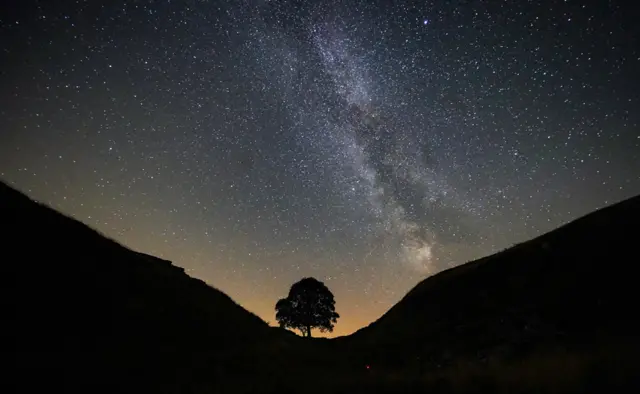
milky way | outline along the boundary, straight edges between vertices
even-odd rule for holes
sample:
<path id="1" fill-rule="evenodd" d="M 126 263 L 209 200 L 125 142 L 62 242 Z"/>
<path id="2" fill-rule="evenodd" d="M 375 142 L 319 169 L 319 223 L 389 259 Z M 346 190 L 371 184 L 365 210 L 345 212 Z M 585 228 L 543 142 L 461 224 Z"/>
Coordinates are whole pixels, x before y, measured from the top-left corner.
<path id="1" fill-rule="evenodd" d="M 283 86 L 282 100 L 293 116 L 304 121 L 299 130 L 301 143 L 309 144 L 321 154 L 320 167 L 338 169 L 333 174 L 346 203 L 365 208 L 368 224 L 365 233 L 395 246 L 397 256 L 394 260 L 422 273 L 434 273 L 445 265 L 438 263 L 438 246 L 439 232 L 455 236 L 454 227 L 465 226 L 464 219 L 473 215 L 473 203 L 456 193 L 447 182 L 447 175 L 432 165 L 434 159 L 428 150 L 431 127 L 402 112 L 406 102 L 389 104 L 389 98 L 385 96 L 386 85 L 403 82 L 389 79 L 375 59 L 358 41 L 360 37 L 349 32 L 351 24 L 329 16 L 329 22 L 304 23 L 302 38 L 292 39 L 287 31 L 272 30 L 258 22 L 253 26 L 263 26 L 253 31 L 259 63 L 269 65 L 265 77 L 273 79 L 272 83 Z M 433 111 L 433 119 L 439 114 L 426 102 L 423 111 Z M 402 75 L 395 72 L 392 77 L 401 79 Z M 292 41 L 296 42 L 295 49 L 287 44 Z"/>
<path id="2" fill-rule="evenodd" d="M 640 36 L 633 8 L 621 2 L 339 1 L 113 1 L 107 3 L 10 1 L 0 15 L 0 119 L 0 177 L 35 198 L 77 218 L 134 249 L 164 257 L 224 291 L 248 309 L 273 323 L 275 301 L 285 295 L 293 282 L 304 276 L 316 276 L 334 292 L 341 317 L 336 334 L 346 334 L 377 318 L 425 276 L 515 245 L 596 209 L 640 193 Z"/>

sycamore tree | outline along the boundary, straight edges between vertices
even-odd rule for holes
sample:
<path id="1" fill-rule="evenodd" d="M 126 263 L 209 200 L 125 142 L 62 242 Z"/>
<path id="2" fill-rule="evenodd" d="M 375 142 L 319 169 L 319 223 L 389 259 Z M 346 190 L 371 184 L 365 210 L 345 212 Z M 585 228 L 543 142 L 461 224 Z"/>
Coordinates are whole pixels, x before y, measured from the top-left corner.
<path id="1" fill-rule="evenodd" d="M 322 332 L 331 332 L 340 315 L 335 312 L 335 303 L 334 296 L 325 284 L 313 278 L 305 278 L 292 285 L 287 298 L 280 299 L 275 306 L 276 312 L 276 319 L 281 327 L 288 328 L 301 331 L 304 336 L 311 337 L 311 329 L 318 329 Z"/>

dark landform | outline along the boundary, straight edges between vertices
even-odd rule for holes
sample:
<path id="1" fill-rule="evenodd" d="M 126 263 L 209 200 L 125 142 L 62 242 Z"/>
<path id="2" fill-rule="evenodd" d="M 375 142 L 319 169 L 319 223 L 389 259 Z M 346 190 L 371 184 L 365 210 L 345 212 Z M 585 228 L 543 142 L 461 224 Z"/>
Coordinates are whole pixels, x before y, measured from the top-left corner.
<path id="1" fill-rule="evenodd" d="M 636 392 L 640 388 L 637 356 L 640 345 L 636 267 L 639 260 L 635 244 L 640 241 L 640 197 L 629 199 L 576 220 L 556 230 L 496 254 L 442 272 L 421 282 L 377 321 L 351 335 L 333 339 L 308 339 L 269 325 L 234 302 L 229 296 L 190 276 L 171 262 L 130 250 L 85 225 L 32 200 L 0 182 L 0 211 L 2 227 L 5 350 L 11 368 L 4 382 L 16 392 L 257 393 L 359 393 L 395 392 L 464 393 L 537 393 Z"/>

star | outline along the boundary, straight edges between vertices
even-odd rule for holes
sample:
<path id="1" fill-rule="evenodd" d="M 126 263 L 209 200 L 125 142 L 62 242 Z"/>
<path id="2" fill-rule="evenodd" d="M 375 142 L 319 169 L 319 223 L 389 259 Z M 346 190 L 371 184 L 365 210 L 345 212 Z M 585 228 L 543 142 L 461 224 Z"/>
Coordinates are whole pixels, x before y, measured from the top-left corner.
<path id="1" fill-rule="evenodd" d="M 445 1 L 380 3 L 363 0 L 312 2 L 258 2 L 250 8 L 243 2 L 202 2 L 188 9 L 173 1 L 162 5 L 142 0 L 133 8 L 122 5 L 74 7 L 73 2 L 55 2 L 32 13 L 8 7 L 0 21 L 1 98 L 0 171 L 3 179 L 37 199 L 71 215 L 129 247 L 164 258 L 218 288 L 266 320 L 273 320 L 273 304 L 302 276 L 328 277 L 342 318 L 333 334 L 345 335 L 375 320 L 425 276 L 510 247 L 608 204 L 640 194 L 637 164 L 640 160 L 640 83 L 636 73 L 640 51 L 627 40 L 640 34 L 631 2 L 620 2 L 614 11 L 608 2 L 588 8 L 551 0 L 500 3 L 484 2 L 472 8 Z M 553 30 L 564 33 L 550 40 Z M 579 22 L 580 29 L 566 28 Z"/>

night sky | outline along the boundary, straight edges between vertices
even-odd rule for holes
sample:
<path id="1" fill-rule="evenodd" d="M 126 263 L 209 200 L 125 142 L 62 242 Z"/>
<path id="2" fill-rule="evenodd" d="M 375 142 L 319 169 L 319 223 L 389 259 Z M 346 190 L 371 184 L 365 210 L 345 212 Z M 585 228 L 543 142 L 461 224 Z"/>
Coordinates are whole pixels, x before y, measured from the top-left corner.
<path id="1" fill-rule="evenodd" d="M 633 1 L 273 1 L 10 1 L 2 1 L 0 18 L 0 178 L 33 197 L 84 222 L 133 249 L 166 258 L 223 291 L 247 309 L 275 325 L 274 306 L 296 280 L 309 275 L 325 282 L 335 295 L 340 318 L 334 336 L 349 333 L 379 317 L 425 276 L 520 243 L 591 211 L 640 193 L 640 15 Z"/>

